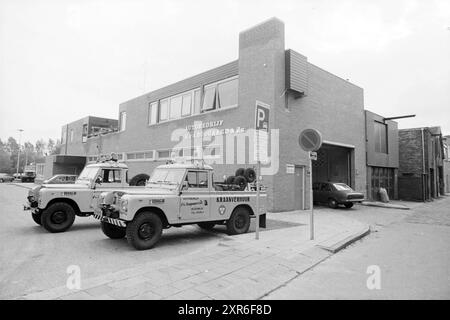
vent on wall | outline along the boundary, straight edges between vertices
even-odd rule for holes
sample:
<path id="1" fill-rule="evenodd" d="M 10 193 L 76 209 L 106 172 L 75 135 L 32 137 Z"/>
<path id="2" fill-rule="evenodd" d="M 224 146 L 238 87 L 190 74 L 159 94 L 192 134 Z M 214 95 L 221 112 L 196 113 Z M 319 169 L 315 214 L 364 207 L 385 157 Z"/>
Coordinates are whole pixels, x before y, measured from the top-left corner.
<path id="1" fill-rule="evenodd" d="M 286 90 L 291 93 L 297 98 L 301 97 L 307 94 L 308 82 L 308 65 L 307 58 L 299 53 L 290 49 L 285 51 L 286 59 Z"/>

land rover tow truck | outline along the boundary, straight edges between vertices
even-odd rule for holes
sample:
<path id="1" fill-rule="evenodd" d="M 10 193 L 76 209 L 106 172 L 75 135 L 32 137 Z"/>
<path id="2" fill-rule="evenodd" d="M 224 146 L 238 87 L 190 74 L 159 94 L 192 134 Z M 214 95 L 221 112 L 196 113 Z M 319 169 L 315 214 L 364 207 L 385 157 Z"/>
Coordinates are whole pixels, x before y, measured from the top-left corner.
<path id="1" fill-rule="evenodd" d="M 128 243 L 138 250 L 151 249 L 161 238 L 163 229 L 191 224 L 197 224 L 201 228 L 208 230 L 219 224 L 226 225 L 228 234 L 242 234 L 248 231 L 251 218 L 255 218 L 257 197 L 256 182 L 256 176 L 252 168 L 236 171 L 247 172 L 245 179 L 242 175 L 234 178 L 240 184 L 230 183 L 230 178 L 223 183 L 214 182 L 213 167 L 206 165 L 176 163 L 158 166 L 153 172 L 145 187 L 133 190 L 119 190 L 107 192 L 102 192 L 98 201 L 98 209 L 93 216 L 101 221 L 101 229 L 106 236 L 113 239 L 127 238 Z M 265 228 L 266 206 L 266 192 L 260 188 L 260 226 Z"/>
<path id="2" fill-rule="evenodd" d="M 32 218 L 38 225 L 42 225 L 47 231 L 54 233 L 59 232 L 63 232 L 70 228 L 74 222 L 75 216 L 84 217 L 92 215 L 97 204 L 96 202 L 101 192 L 108 190 L 128 187 L 128 168 L 125 164 L 112 160 L 90 164 L 85 167 L 76 180 L 74 184 L 43 184 L 30 189 L 27 198 L 27 204 L 24 205 L 24 210 L 30 210 L 32 214 Z"/>

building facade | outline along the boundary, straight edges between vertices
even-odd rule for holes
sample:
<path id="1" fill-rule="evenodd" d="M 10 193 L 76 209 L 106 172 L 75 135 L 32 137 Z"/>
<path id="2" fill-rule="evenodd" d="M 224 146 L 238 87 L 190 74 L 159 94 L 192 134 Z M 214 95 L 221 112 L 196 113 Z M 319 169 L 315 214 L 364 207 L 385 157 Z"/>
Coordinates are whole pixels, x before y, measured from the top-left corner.
<path id="1" fill-rule="evenodd" d="M 445 136 L 443 137 L 444 155 L 443 168 L 444 172 L 443 177 L 444 175 L 444 189 L 445 193 L 450 193 L 450 136 Z"/>
<path id="2" fill-rule="evenodd" d="M 386 189 L 390 199 L 398 199 L 398 179 L 399 157 L 399 146 L 398 123 L 391 120 L 387 120 L 383 117 L 367 110 L 366 109 L 365 114 L 367 165 L 367 197 L 371 200 L 379 200 L 379 189 L 384 188 Z"/>
<path id="3" fill-rule="evenodd" d="M 261 151 L 263 183 L 268 187 L 268 207 L 270 211 L 282 211 L 308 208 L 310 194 L 309 174 L 313 174 L 313 182 L 330 181 L 345 182 L 358 191 L 366 192 L 366 146 L 363 89 L 314 65 L 302 54 L 285 48 L 285 31 L 283 22 L 274 18 L 239 33 L 238 59 L 221 66 L 135 98 L 120 104 L 116 131 L 85 137 L 83 127 L 87 123 L 83 119 L 65 126 L 63 130 L 71 139 L 65 139 L 62 149 L 64 154 L 87 157 L 88 161 L 95 161 L 99 155 L 106 155 L 115 151 L 119 156 L 119 160 L 128 163 L 130 177 L 150 173 L 154 168 L 170 159 L 200 159 L 214 166 L 216 180 L 222 180 L 224 176 L 234 175 L 236 168 L 256 166 L 256 136 L 254 131 L 256 120 L 256 105 L 265 107 L 268 123 L 268 133 L 258 146 L 267 144 L 267 152 Z M 322 133 L 324 143 L 310 171 L 308 153 L 301 150 L 298 143 L 299 135 L 304 128 L 316 128 Z M 388 161 L 386 167 L 396 164 Z"/>
<path id="4" fill-rule="evenodd" d="M 425 127 L 421 128 L 403 129 L 399 130 L 399 198 L 405 200 L 428 201 L 438 197 L 444 193 L 444 148 L 441 130 L 439 127 Z"/>

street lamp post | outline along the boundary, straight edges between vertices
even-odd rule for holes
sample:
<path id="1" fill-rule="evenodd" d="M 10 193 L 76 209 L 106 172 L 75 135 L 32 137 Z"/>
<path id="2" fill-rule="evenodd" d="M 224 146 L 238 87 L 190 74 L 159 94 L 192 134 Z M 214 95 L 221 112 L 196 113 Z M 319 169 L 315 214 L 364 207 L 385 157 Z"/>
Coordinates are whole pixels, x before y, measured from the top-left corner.
<path id="1" fill-rule="evenodd" d="M 16 173 L 18 177 L 19 169 L 20 154 L 21 142 L 21 138 L 22 132 L 25 130 L 21 129 L 18 129 L 19 133 L 20 131 L 19 138 L 19 144 L 18 155 L 17 164 Z"/>

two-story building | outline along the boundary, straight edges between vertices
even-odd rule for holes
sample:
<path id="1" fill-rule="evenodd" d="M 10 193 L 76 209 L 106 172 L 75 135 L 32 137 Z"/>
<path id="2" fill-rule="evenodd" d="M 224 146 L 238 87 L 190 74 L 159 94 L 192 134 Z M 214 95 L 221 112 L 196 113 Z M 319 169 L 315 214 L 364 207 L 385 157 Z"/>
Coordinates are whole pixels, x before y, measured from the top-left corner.
<path id="1" fill-rule="evenodd" d="M 438 197 L 444 193 L 444 146 L 440 127 L 421 127 L 423 128 L 399 129 L 399 195 L 400 199 L 409 200 L 427 201 Z"/>

